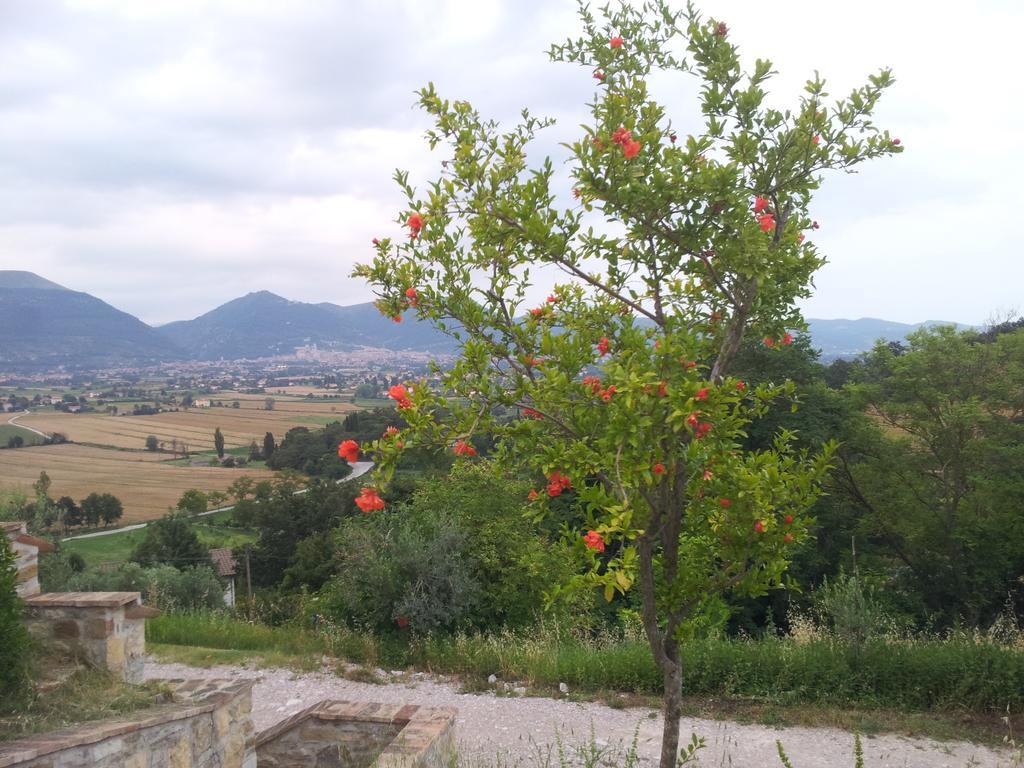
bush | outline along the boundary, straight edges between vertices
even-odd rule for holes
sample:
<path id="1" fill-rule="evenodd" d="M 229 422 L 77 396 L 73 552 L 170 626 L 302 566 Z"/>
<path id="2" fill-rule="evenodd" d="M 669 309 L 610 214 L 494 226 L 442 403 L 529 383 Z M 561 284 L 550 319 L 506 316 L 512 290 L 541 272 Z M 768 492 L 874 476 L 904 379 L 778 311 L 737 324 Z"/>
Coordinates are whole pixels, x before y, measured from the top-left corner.
<path id="1" fill-rule="evenodd" d="M 189 612 L 224 608 L 224 587 L 211 567 L 203 566 L 195 566 L 180 570 L 172 566 L 164 565 L 147 570 L 148 582 L 147 601 L 155 607 L 167 612 L 185 611 Z"/>
<path id="2" fill-rule="evenodd" d="M 71 591 L 121 591 L 140 592 L 147 604 L 166 612 L 183 611 L 197 611 L 224 608 L 223 586 L 211 567 L 203 566 L 193 566 L 180 570 L 168 565 L 160 565 L 146 569 L 136 563 L 126 563 L 116 570 L 108 571 L 88 571 L 75 575 L 68 581 L 67 589 Z"/>
<path id="3" fill-rule="evenodd" d="M 61 548 L 52 553 L 39 555 L 39 577 L 41 589 L 45 592 L 66 591 L 68 582 L 76 575 L 86 570 L 86 563 L 79 553 Z"/>
<path id="4" fill-rule="evenodd" d="M 528 489 L 524 484 L 501 476 L 488 464 L 457 466 L 449 476 L 425 481 L 406 505 L 389 505 L 389 511 L 379 515 L 348 517 L 337 530 L 338 574 L 325 590 L 322 612 L 349 626 L 386 633 L 408 624 L 415 632 L 491 629 L 528 626 L 540 616 L 546 590 L 569 579 L 572 563 L 560 547 L 537 535 L 523 511 Z"/>
<path id="5" fill-rule="evenodd" d="M 16 593 L 17 576 L 14 554 L 8 544 L 7 537 L 0 534 L 0 706 L 22 699 L 27 692 L 29 685 L 30 642 L 28 634 L 22 622 L 23 603 Z"/>

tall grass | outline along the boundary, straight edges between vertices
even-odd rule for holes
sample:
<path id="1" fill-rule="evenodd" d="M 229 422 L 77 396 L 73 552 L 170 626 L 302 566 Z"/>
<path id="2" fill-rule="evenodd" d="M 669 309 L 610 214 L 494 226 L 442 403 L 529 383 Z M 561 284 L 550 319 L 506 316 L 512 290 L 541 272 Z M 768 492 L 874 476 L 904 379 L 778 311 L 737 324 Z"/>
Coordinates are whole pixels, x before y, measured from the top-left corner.
<path id="1" fill-rule="evenodd" d="M 855 655 L 835 638 L 702 639 L 683 644 L 682 650 L 687 695 L 752 698 L 772 703 L 889 708 L 907 711 L 948 711 L 1003 712 L 1024 710 L 1024 651 L 981 636 L 963 633 L 941 638 L 909 639 L 876 638 L 865 642 Z M 517 634 L 435 636 L 416 639 L 383 639 L 341 628 L 272 627 L 242 622 L 223 615 L 171 615 L 162 616 L 147 622 L 147 639 L 155 643 L 253 651 L 273 651 L 296 656 L 327 655 L 373 666 L 412 667 L 480 682 L 492 674 L 538 688 L 555 687 L 562 681 L 579 691 L 616 691 L 658 695 L 662 681 L 646 643 L 636 636 L 585 639 L 548 630 Z"/>

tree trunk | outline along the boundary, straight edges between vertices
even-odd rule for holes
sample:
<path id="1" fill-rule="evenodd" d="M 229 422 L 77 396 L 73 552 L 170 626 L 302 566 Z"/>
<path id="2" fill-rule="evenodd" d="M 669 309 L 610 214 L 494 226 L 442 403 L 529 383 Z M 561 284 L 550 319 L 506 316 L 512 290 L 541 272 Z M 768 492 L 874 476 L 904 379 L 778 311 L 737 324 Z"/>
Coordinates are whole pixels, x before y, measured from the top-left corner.
<path id="1" fill-rule="evenodd" d="M 682 712 L 682 671 L 678 643 L 670 638 L 666 638 L 665 656 L 661 663 L 663 678 L 663 710 L 664 724 L 659 768 L 675 768 L 679 752 L 679 731 Z"/>

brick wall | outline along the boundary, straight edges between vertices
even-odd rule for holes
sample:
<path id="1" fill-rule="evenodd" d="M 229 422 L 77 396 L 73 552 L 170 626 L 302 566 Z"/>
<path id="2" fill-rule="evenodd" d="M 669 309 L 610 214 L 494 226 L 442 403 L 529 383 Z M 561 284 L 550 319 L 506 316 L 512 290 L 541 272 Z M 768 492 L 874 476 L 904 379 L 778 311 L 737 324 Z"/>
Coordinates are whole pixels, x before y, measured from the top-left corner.
<path id="1" fill-rule="evenodd" d="M 451 765 L 453 754 L 452 726 L 456 715 L 454 709 L 339 701 L 323 701 L 260 733 L 256 738 L 256 749 L 260 768 L 298 768 L 302 766 L 343 766 L 351 768 L 441 768 Z"/>
<path id="2" fill-rule="evenodd" d="M 157 766 L 168 768 L 256 768 L 256 757 L 253 746 L 251 712 L 251 681 L 215 680 L 174 681 L 175 702 L 122 719 L 100 721 L 0 745 L 0 768 L 150 768 Z"/>

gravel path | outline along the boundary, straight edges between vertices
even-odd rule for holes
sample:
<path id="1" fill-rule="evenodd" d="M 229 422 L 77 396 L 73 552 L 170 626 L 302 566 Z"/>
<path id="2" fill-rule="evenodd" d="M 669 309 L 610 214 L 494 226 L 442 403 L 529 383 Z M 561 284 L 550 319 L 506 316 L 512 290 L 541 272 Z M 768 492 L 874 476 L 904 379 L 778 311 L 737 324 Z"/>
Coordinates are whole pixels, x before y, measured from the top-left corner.
<path id="1" fill-rule="evenodd" d="M 553 768 L 537 757 L 537 745 L 554 744 L 558 732 L 566 745 L 585 744 L 593 732 L 598 744 L 613 751 L 628 746 L 639 724 L 638 747 L 643 766 L 657 765 L 662 718 L 649 708 L 615 709 L 599 704 L 534 697 L 460 693 L 457 686 L 442 679 L 416 673 L 386 684 L 357 683 L 329 673 L 299 673 L 288 670 L 223 666 L 201 669 L 178 664 L 163 664 L 147 659 L 146 678 L 254 677 L 253 716 L 257 732 L 322 699 L 338 699 L 457 707 L 459 713 L 456 726 L 460 753 L 471 768 L 500 764 L 506 768 Z M 701 753 L 699 766 L 730 768 L 782 768 L 775 750 L 775 739 L 781 739 L 795 768 L 853 768 L 852 735 L 839 730 L 795 727 L 780 729 L 699 719 L 684 719 L 681 731 L 684 743 L 693 732 L 705 738 L 708 746 Z M 1011 768 L 1017 765 L 1010 754 L 962 742 L 944 743 L 886 735 L 863 739 L 866 768 Z"/>

